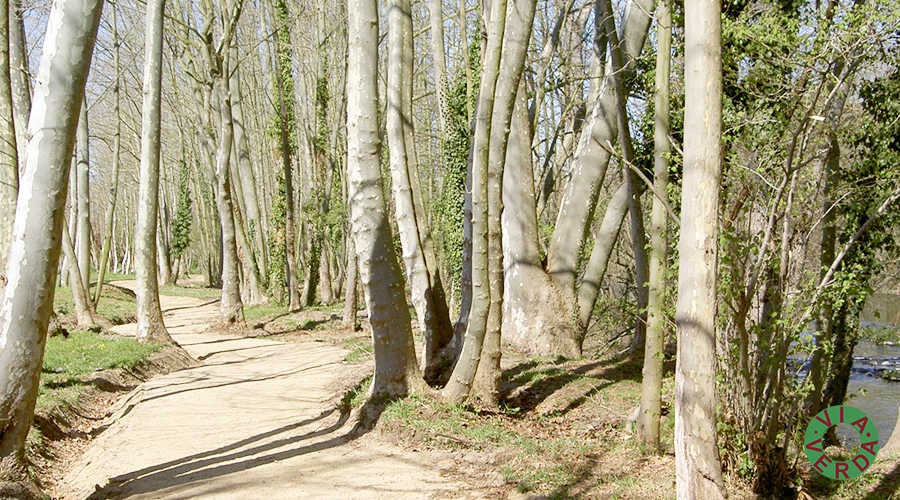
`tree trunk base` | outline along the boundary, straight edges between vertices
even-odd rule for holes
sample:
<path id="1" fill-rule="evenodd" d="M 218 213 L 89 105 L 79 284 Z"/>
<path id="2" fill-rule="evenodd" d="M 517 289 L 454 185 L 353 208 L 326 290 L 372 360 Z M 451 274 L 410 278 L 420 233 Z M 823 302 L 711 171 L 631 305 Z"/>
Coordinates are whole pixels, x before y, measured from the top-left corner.
<path id="1" fill-rule="evenodd" d="M 581 357 L 582 352 L 582 330 L 578 324 L 574 294 L 568 296 L 542 269 L 520 265 L 513 265 L 506 278 L 502 337 L 504 342 L 523 352 L 540 355 L 556 355 L 571 358 Z"/>

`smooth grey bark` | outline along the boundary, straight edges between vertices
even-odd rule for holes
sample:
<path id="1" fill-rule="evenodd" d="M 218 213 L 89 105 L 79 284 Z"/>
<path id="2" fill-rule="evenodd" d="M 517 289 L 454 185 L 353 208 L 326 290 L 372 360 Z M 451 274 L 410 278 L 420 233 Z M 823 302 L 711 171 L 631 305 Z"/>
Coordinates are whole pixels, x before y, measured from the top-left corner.
<path id="1" fill-rule="evenodd" d="M 219 95 L 221 128 L 216 159 L 216 176 L 218 187 L 216 194 L 216 204 L 219 212 L 220 226 L 223 243 L 222 296 L 220 304 L 220 321 L 228 326 L 243 323 L 243 306 L 240 294 L 240 276 L 234 215 L 232 202 L 229 167 L 233 137 L 231 111 L 230 93 L 227 76 L 216 79 L 216 85 Z M 228 57 L 224 56 L 221 70 L 227 72 L 228 64 Z"/>
<path id="2" fill-rule="evenodd" d="M 403 278 L 392 242 L 390 223 L 388 219 L 381 175 L 377 80 L 378 9 L 376 0 L 348 0 L 348 8 L 347 163 L 350 222 L 357 253 L 361 280 L 366 290 L 366 303 L 372 330 L 375 364 L 371 395 L 402 395 L 424 388 L 424 381 L 417 365 Z"/>
<path id="3" fill-rule="evenodd" d="M 145 62 L 143 88 L 141 153 L 137 223 L 135 234 L 135 254 L 137 309 L 137 338 L 142 341 L 153 340 L 172 341 L 163 322 L 158 292 L 156 239 L 158 212 L 160 162 L 162 49 L 164 0 L 148 0 L 146 9 Z"/>
<path id="4" fill-rule="evenodd" d="M 25 441 L 32 422 L 38 389 L 47 329 L 52 311 L 68 180 L 68 166 L 73 152 L 78 117 L 102 8 L 102 0 L 56 0 L 51 11 L 35 90 L 34 103 L 29 122 L 29 140 L 24 161 L 25 166 L 21 181 L 7 275 L 8 280 L 0 307 L 0 440 L 0 480 L 26 480 L 28 475 L 24 454 Z M 61 73 L 67 78 L 57 78 Z"/>
<path id="5" fill-rule="evenodd" d="M 435 88 L 437 95 L 439 122 L 439 129 L 443 136 L 447 129 L 446 123 L 447 109 L 446 80 L 446 56 L 444 46 L 443 0 L 429 0 L 429 23 L 431 38 L 431 48 L 434 65 L 434 70 Z M 461 38 L 465 39 L 465 35 Z"/>
<path id="6" fill-rule="evenodd" d="M 663 347 L 666 331 L 666 322 L 663 298 L 666 287 L 665 275 L 668 253 L 667 222 L 666 208 L 661 200 L 654 197 L 651 212 L 650 232 L 651 236 L 651 246 L 649 270 L 647 328 L 642 381 L 640 409 L 637 422 L 637 436 L 645 445 L 657 451 L 660 447 L 661 394 L 663 371 Z M 672 35 L 672 19 L 667 0 L 661 0 L 657 7 L 657 49 L 654 104 L 654 182 L 657 193 L 668 193 L 670 144 L 669 137 L 670 86 L 669 82 Z"/>
<path id="7" fill-rule="evenodd" d="M 77 199 L 77 223 L 74 243 L 78 266 L 80 270 L 80 277 L 84 290 L 90 290 L 90 253 L 91 235 L 90 212 L 89 169 L 90 162 L 87 105 L 84 100 L 81 109 L 76 141 L 76 173 L 78 198 Z"/>
<path id="8" fill-rule="evenodd" d="M 592 104 L 592 109 L 584 128 L 572 164 L 572 171 L 569 182 L 563 191 L 556 225 L 548 253 L 548 272 L 565 290 L 574 290 L 577 277 L 576 262 L 590 229 L 598 196 L 610 158 L 605 144 L 614 142 L 617 136 L 616 127 L 616 99 L 612 90 L 611 71 L 607 71 L 603 82 L 599 87 L 601 91 L 598 100 Z M 649 29 L 654 0 L 630 0 L 622 30 L 622 38 L 626 40 L 638 39 L 645 40 Z M 638 56 L 644 42 L 639 44 L 624 43 L 623 57 L 626 62 Z M 637 7 L 629 7 L 634 2 Z"/>
<path id="9" fill-rule="evenodd" d="M 218 50 L 212 44 L 212 38 L 207 38 L 205 49 L 214 83 L 218 107 L 220 129 L 215 164 L 215 175 L 217 186 L 215 195 L 222 240 L 222 293 L 219 318 L 225 326 L 240 325 L 244 323 L 243 306 L 240 293 L 240 261 L 238 255 L 234 208 L 232 201 L 230 162 L 234 138 L 229 70 L 231 70 L 230 47 L 235 25 L 241 12 L 239 3 L 230 0 L 223 7 L 223 31 Z M 206 12 L 211 17 L 212 12 Z"/>
<path id="10" fill-rule="evenodd" d="M 594 303 L 589 308 L 579 305 L 592 296 L 591 289 L 601 279 L 606 268 L 604 255 L 597 255 L 593 274 L 586 271 L 579 283 L 576 264 L 591 228 L 599 194 L 611 155 L 608 147 L 617 139 L 617 100 L 615 95 L 613 73 L 605 55 L 607 40 L 602 3 L 598 1 L 595 11 L 595 49 L 593 77 L 597 83 L 591 85 L 591 110 L 581 130 L 581 134 L 571 166 L 569 181 L 561 192 L 556 227 L 550 241 L 545 269 L 528 273 L 507 274 L 506 288 L 530 287 L 531 304 L 545 304 L 538 307 L 508 308 L 507 322 L 514 322 L 516 326 L 506 340 L 515 346 L 528 352 L 571 356 L 579 356 L 586 320 Z M 650 10 L 634 7 L 625 18 L 622 31 L 630 33 L 634 32 L 646 38 L 650 23 Z M 609 203 L 605 220 L 615 221 Z M 611 249 L 612 242 L 597 240 L 598 245 Z M 532 198 L 516 202 L 519 206 L 536 201 Z M 646 0 L 629 0 L 645 7 Z M 569 313 L 563 316 L 558 313 L 564 307 Z M 618 226 L 613 233 L 618 234 Z"/>
<path id="11" fill-rule="evenodd" d="M 114 136 L 111 179 L 111 184 L 104 226 L 105 227 L 104 238 L 99 260 L 97 286 L 93 299 L 94 306 L 99 303 L 103 288 L 113 242 L 115 217 L 115 210 L 118 194 L 121 145 L 121 108 L 120 103 L 121 95 L 119 69 L 120 65 L 120 43 L 118 35 L 116 7 L 114 4 L 111 8 L 111 27 L 113 38 L 114 50 L 113 54 L 115 75 L 114 86 Z"/>
<path id="12" fill-rule="evenodd" d="M 241 186 L 240 193 L 246 221 L 245 227 L 253 246 L 255 260 L 260 270 L 268 269 L 267 247 L 265 241 L 265 229 L 263 224 L 257 192 L 257 185 L 248 144 L 244 115 L 243 96 L 240 84 L 240 68 L 237 64 L 231 73 L 230 86 L 232 97 L 232 111 L 234 127 L 234 146 L 236 159 L 235 166 L 236 171 L 235 184 L 239 177 Z M 234 62 L 237 58 L 237 50 L 234 46 L 231 57 Z"/>
<path id="13" fill-rule="evenodd" d="M 716 348 L 718 219 L 722 173 L 721 161 L 722 91 L 721 54 L 721 4 L 716 0 L 700 0 L 685 4 L 685 65 L 684 170 L 683 185 L 691 188 L 682 190 L 682 223 L 678 246 L 679 270 L 676 318 L 678 344 L 675 380 L 675 424 L 676 492 L 679 499 L 712 500 L 726 497 L 717 445 L 715 368 L 717 363 Z"/>
<path id="14" fill-rule="evenodd" d="M 18 156 L 20 163 L 20 172 L 23 167 L 25 149 L 29 139 L 27 135 L 28 119 L 31 109 L 31 84 L 23 19 L 24 15 L 21 0 L 9 0 L 9 19 L 9 60 L 13 107 L 13 114 L 16 133 Z"/>
<path id="15" fill-rule="evenodd" d="M 16 200 L 18 189 L 18 180 L 19 162 L 17 144 L 17 132 L 15 128 L 13 99 L 11 83 L 10 64 L 10 43 L 0 43 L 0 289 L 5 281 L 5 271 L 7 264 L 7 258 L 11 244 L 13 220 L 15 216 Z M 10 31 L 9 0 L 0 0 L 0 41 L 9 39 Z"/>
<path id="16" fill-rule="evenodd" d="M 503 317 L 504 277 L 505 273 L 502 241 L 503 185 L 505 163 L 508 158 L 510 135 L 515 107 L 519 99 L 518 93 L 521 89 L 521 80 L 530 39 L 536 5 L 536 0 L 515 0 L 507 11 L 502 43 L 501 59 L 495 93 L 491 127 L 490 147 L 488 155 L 488 275 L 490 295 L 490 306 L 487 319 L 485 338 L 480 361 L 473 384 L 472 392 L 481 400 L 492 405 L 499 404 L 501 371 L 501 336 Z"/>
<path id="17" fill-rule="evenodd" d="M 452 339 L 452 327 L 443 291 L 419 182 L 417 155 L 415 149 L 412 110 L 413 58 L 413 32 L 409 0 L 391 0 L 388 13 L 388 60 L 386 117 L 393 195 L 397 225 L 413 303 L 424 340 L 423 368 L 426 380 L 436 380 L 447 362 L 442 355 L 445 347 Z"/>
<path id="18" fill-rule="evenodd" d="M 580 350 L 573 337 L 560 333 L 571 330 L 571 319 L 559 311 L 572 311 L 575 305 L 571 294 L 561 293 L 560 288 L 554 284 L 542 266 L 539 244 L 531 146 L 532 138 L 531 125 L 523 83 L 519 89 L 512 119 L 503 180 L 503 233 L 505 277 L 504 294 L 504 311 L 502 337 L 505 341 L 535 352 L 556 352 L 575 357 Z"/>
<path id="19" fill-rule="evenodd" d="M 500 71 L 503 36 L 506 20 L 507 0 L 494 0 L 494 4 L 490 6 L 489 21 L 484 27 L 489 30 L 482 65 L 482 74 L 478 100 L 475 115 L 475 125 L 470 156 L 472 212 L 472 299 L 463 346 L 450 378 L 441 395 L 449 401 L 460 402 L 467 398 L 470 394 L 481 357 L 491 302 L 491 293 L 489 282 L 488 192 L 488 176 L 492 123 L 494 111 L 495 91 Z"/>

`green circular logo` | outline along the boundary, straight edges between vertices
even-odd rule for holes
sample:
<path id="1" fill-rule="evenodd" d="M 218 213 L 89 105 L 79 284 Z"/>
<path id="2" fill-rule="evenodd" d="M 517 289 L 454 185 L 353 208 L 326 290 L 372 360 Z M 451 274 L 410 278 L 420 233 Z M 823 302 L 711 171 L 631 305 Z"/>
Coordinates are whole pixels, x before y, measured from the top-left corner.
<path id="1" fill-rule="evenodd" d="M 853 479 L 864 473 L 875 460 L 877 454 L 879 439 L 877 429 L 864 412 L 852 406 L 841 405 L 827 408 L 816 415 L 807 426 L 804 442 L 806 448 L 805 452 L 809 461 L 817 471 L 829 479 L 842 480 Z M 861 443 L 857 455 L 848 462 L 832 460 L 824 451 L 823 440 L 826 431 L 832 426 L 840 423 L 845 423 L 856 429 L 860 435 Z"/>

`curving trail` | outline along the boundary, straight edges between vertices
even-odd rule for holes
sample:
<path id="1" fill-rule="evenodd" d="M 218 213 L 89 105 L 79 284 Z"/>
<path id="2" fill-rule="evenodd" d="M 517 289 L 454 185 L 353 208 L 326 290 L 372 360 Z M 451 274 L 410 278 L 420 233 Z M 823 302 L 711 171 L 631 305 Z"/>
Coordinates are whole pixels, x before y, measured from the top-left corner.
<path id="1" fill-rule="evenodd" d="M 106 430 L 96 438 L 65 478 L 63 499 L 253 499 L 276 500 L 321 499 L 465 499 L 484 498 L 460 482 L 445 476 L 455 463 L 447 454 L 414 453 L 370 439 L 347 439 L 354 423 L 333 406 L 335 392 L 327 388 L 336 387 L 347 372 L 343 360 L 347 351 L 323 342 L 292 343 L 200 333 L 216 318 L 218 304 L 185 297 L 161 297 L 166 323 L 174 337 L 201 365 L 152 379 L 120 400 Z M 123 325 L 118 331 L 127 334 L 132 325 Z"/>

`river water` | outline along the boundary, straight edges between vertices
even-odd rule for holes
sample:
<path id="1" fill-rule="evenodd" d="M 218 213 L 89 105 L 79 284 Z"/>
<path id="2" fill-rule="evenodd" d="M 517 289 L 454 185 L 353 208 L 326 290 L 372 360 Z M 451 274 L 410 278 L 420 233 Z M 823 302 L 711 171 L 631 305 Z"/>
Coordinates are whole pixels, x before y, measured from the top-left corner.
<path id="1" fill-rule="evenodd" d="M 891 363 L 892 367 L 900 364 L 900 346 L 878 345 L 867 342 L 860 342 L 854 352 L 854 371 L 851 376 L 846 404 L 860 409 L 874 422 L 878 430 L 880 445 L 883 446 L 887 441 L 897 421 L 900 402 L 900 382 L 889 382 L 882 379 L 873 371 L 866 369 L 859 365 L 871 365 L 870 359 L 877 364 L 886 363 Z M 868 358 L 863 361 L 859 358 Z"/>

